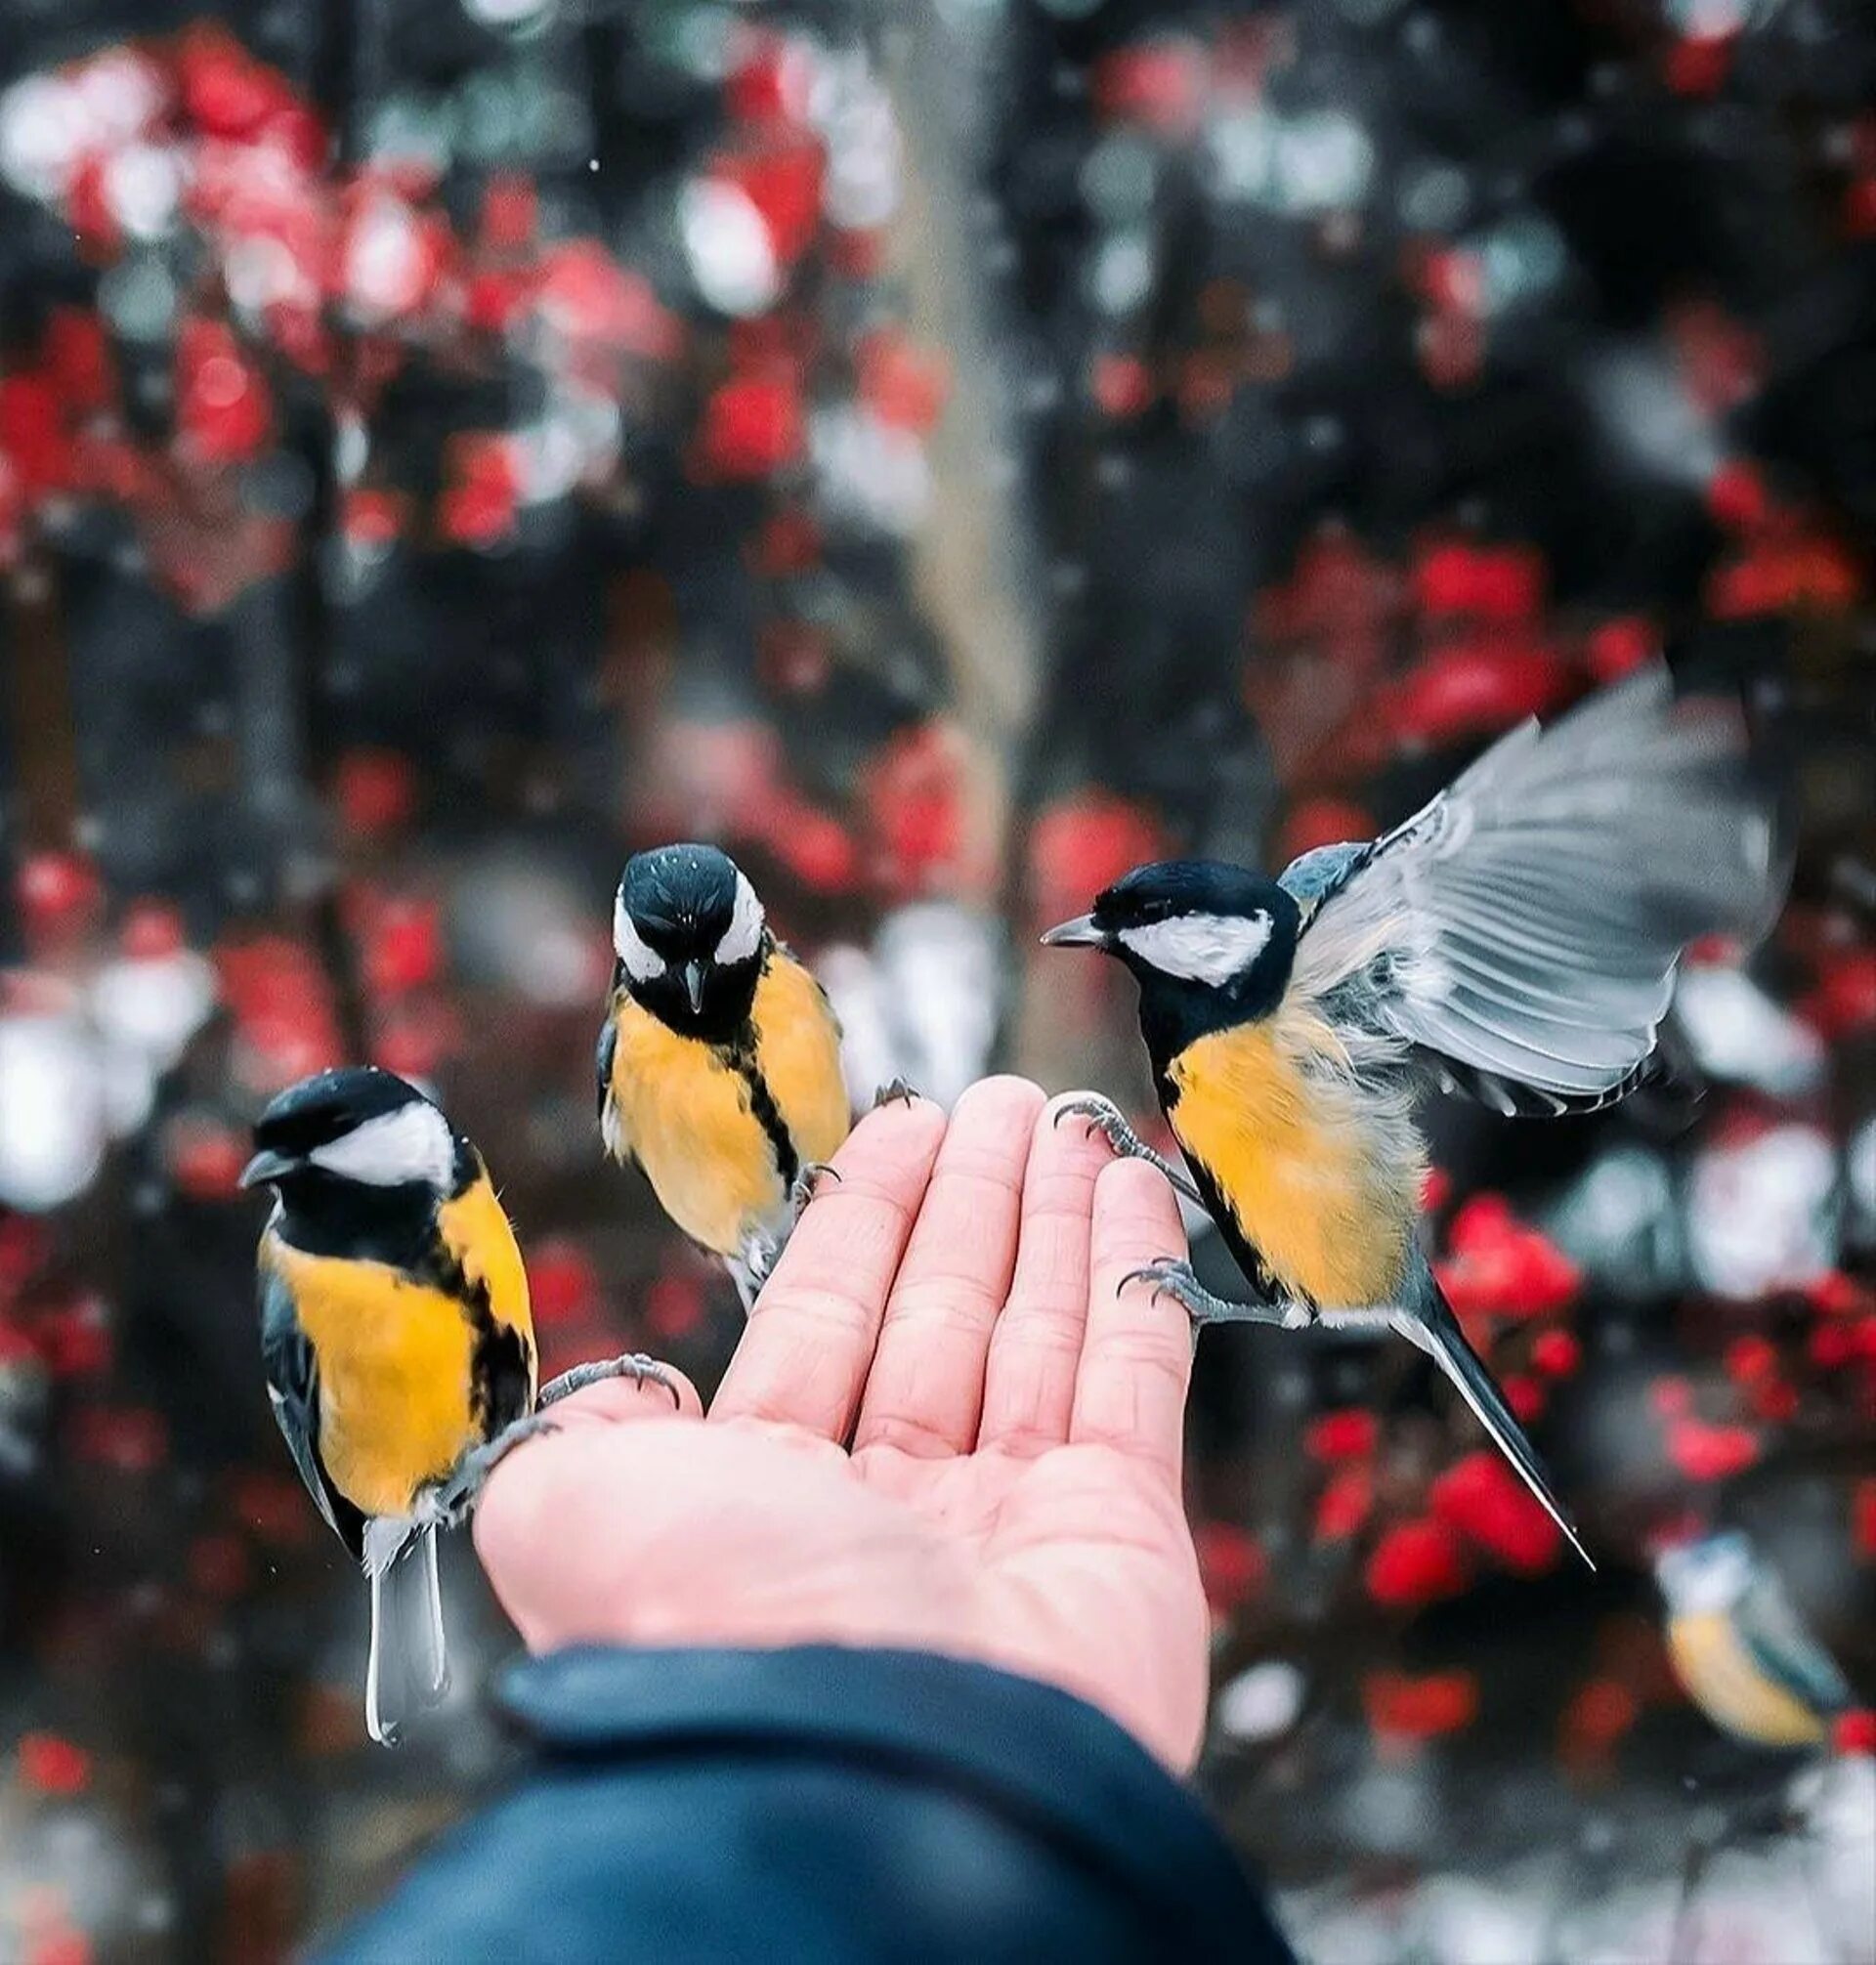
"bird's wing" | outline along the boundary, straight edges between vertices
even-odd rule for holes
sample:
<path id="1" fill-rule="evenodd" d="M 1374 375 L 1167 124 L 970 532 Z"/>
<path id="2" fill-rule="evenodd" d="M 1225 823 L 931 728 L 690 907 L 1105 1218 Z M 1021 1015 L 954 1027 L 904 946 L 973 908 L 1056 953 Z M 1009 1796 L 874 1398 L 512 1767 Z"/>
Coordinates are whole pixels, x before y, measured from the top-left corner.
<path id="1" fill-rule="evenodd" d="M 1854 1693 L 1834 1660 L 1800 1619 L 1777 1577 L 1761 1566 L 1740 1604 L 1736 1620 L 1737 1631 L 1757 1665 L 1768 1677 L 1811 1707 L 1828 1717 L 1854 1704 Z"/>
<path id="2" fill-rule="evenodd" d="M 325 1520 L 357 1556 L 362 1554 L 362 1516 L 328 1482 L 319 1457 L 319 1406 L 317 1357 L 302 1328 L 287 1284 L 263 1261 L 260 1273 L 262 1353 L 270 1402 L 296 1468 Z"/>
<path id="3" fill-rule="evenodd" d="M 598 1036 L 596 1051 L 597 1108 L 602 1136 L 606 1149 L 615 1159 L 622 1161 L 630 1156 L 631 1147 L 618 1107 L 612 1090 L 613 1070 L 618 1042 L 618 1028 L 613 1008 L 610 1004 Z"/>
<path id="4" fill-rule="evenodd" d="M 1626 1090 L 1651 1052 L 1684 945 L 1706 932 L 1756 933 L 1769 922 L 1784 876 L 1770 803 L 1748 773 L 1744 726 L 1736 711 L 1713 702 L 1675 705 L 1666 669 L 1655 665 L 1611 688 L 1546 730 L 1532 720 L 1508 734 L 1416 816 L 1367 847 L 1322 849 L 1296 862 L 1281 878 L 1304 905 L 1291 989 L 1344 1021 L 1427 1052 L 1449 1080 L 1506 1111 L 1582 1109 Z"/>

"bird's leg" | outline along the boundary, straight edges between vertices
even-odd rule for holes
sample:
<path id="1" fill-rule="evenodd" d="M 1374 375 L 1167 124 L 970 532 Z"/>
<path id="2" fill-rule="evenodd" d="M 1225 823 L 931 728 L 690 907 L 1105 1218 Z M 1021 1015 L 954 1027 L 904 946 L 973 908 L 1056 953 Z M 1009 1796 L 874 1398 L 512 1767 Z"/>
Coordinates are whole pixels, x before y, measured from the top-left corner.
<path id="1" fill-rule="evenodd" d="M 421 1520 L 433 1520 L 448 1527 L 458 1527 L 470 1516 L 490 1475 L 510 1451 L 528 1439 L 557 1431 L 554 1421 L 538 1414 L 530 1414 L 515 1421 L 489 1441 L 466 1452 L 449 1474 L 421 1493 L 415 1515 Z"/>
<path id="2" fill-rule="evenodd" d="M 516 1446 L 558 1430 L 556 1422 L 544 1409 L 586 1387 L 615 1378 L 628 1377 L 636 1383 L 657 1383 L 671 1395 L 674 1410 L 681 1406 L 680 1394 L 667 1369 L 645 1354 L 630 1354 L 576 1366 L 556 1378 L 539 1391 L 535 1410 L 513 1421 L 491 1439 L 466 1452 L 449 1474 L 424 1491 L 418 1517 L 436 1520 L 448 1526 L 458 1526 L 473 1510 L 490 1474 Z"/>
<path id="3" fill-rule="evenodd" d="M 628 1377 L 638 1384 L 656 1383 L 672 1396 L 674 1409 L 681 1405 L 681 1398 L 672 1377 L 664 1366 L 642 1352 L 578 1365 L 560 1375 L 539 1390 L 535 1413 L 587 1387 L 616 1378 Z"/>
<path id="4" fill-rule="evenodd" d="M 1304 1329 L 1319 1320 L 1316 1309 L 1300 1302 L 1242 1303 L 1221 1299 L 1205 1288 L 1188 1262 L 1164 1258 L 1123 1277 L 1120 1288 L 1138 1280 L 1152 1283 L 1155 1293 L 1170 1296 L 1186 1309 L 1196 1327 L 1224 1322 L 1263 1324 L 1288 1330 Z"/>
<path id="5" fill-rule="evenodd" d="M 1057 1125 L 1070 1114 L 1087 1120 L 1090 1132 L 1099 1132 L 1119 1157 L 1138 1159 L 1156 1168 L 1181 1195 L 1199 1207 L 1205 1204 L 1190 1178 L 1138 1135 L 1119 1108 L 1105 1098 L 1091 1092 L 1065 1099 L 1057 1107 L 1053 1123 Z"/>
<path id="6" fill-rule="evenodd" d="M 877 1089 L 874 1097 L 872 1109 L 876 1110 L 882 1106 L 895 1100 L 900 1100 L 911 1106 L 919 1095 L 904 1077 L 896 1075 L 891 1081 Z"/>
<path id="7" fill-rule="evenodd" d="M 804 1163 L 789 1186 L 788 1224 L 778 1233 L 759 1228 L 748 1231 L 737 1256 L 725 1259 L 746 1314 L 752 1309 L 754 1300 L 773 1272 L 791 1234 L 819 1191 L 819 1182 L 824 1176 L 837 1183 L 841 1177 L 837 1169 L 823 1163 Z"/>

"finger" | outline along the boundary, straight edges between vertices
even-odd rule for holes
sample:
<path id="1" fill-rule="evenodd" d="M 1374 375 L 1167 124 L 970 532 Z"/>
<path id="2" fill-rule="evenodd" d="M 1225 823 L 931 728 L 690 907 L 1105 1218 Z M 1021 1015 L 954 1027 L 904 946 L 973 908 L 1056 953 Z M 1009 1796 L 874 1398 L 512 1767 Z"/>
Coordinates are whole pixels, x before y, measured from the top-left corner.
<path id="1" fill-rule="evenodd" d="M 1105 1445 L 1141 1460 L 1176 1486 L 1180 1478 L 1184 1410 L 1193 1349 L 1190 1319 L 1180 1303 L 1156 1294 L 1150 1282 L 1123 1282 L 1130 1272 L 1161 1258 L 1185 1256 L 1186 1241 L 1172 1189 L 1157 1171 L 1135 1160 L 1107 1166 L 1096 1181 L 1091 1235 L 1091 1269 L 1087 1326 L 1069 1431 L 1070 1443 Z"/>
<path id="2" fill-rule="evenodd" d="M 1067 1437 L 1087 1313 L 1091 1218 L 1096 1179 L 1114 1157 L 1099 1133 L 1074 1115 L 1056 1122 L 1061 1098 L 1051 1100 L 1037 1122 L 1026 1174 L 1017 1259 L 1008 1300 L 991 1339 L 978 1445 L 1027 1457 L 1062 1444 Z"/>
<path id="3" fill-rule="evenodd" d="M 973 1085 L 957 1102 L 886 1311 L 855 1435 L 855 1451 L 885 1444 L 922 1458 L 968 1452 L 976 1439 L 991 1336 L 1005 1300 L 1015 1260 L 1026 1165 L 1044 1093 L 1027 1080 L 1000 1076 Z"/>
<path id="4" fill-rule="evenodd" d="M 574 1517 L 581 1507 L 616 1505 L 616 1496 L 602 1476 L 614 1442 L 649 1422 L 693 1426 L 703 1418 L 701 1398 L 687 1375 L 664 1365 L 679 1403 L 674 1411 L 670 1391 L 661 1382 L 620 1377 L 598 1382 L 556 1402 L 543 1416 L 551 1429 L 518 1445 L 496 1464 L 476 1503 L 471 1528 L 478 1555 L 504 1604 L 527 1613 L 515 1619 L 526 1635 L 539 1615 L 559 1615 L 569 1607 L 560 1598 L 576 1596 L 586 1575 L 582 1565 L 563 1559 L 587 1532 Z"/>
<path id="5" fill-rule="evenodd" d="M 947 1128 L 943 1109 L 921 1098 L 883 1106 L 863 1118 L 831 1162 L 841 1178 L 821 1185 L 757 1301 L 710 1409 L 710 1419 L 753 1418 L 801 1427 L 831 1439 L 844 1440 L 852 1425 L 873 1357 L 885 1303 Z"/>

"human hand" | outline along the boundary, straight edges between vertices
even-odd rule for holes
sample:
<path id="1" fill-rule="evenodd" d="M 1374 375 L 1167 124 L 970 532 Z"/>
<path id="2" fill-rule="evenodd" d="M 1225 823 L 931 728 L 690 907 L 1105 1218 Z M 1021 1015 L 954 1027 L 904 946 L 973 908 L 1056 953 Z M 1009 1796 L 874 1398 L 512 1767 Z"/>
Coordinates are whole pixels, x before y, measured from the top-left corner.
<path id="1" fill-rule="evenodd" d="M 1125 1275 L 1185 1247 L 1177 1206 L 1163 1176 L 1136 1162 L 1118 1162 L 1078 1123 L 1055 1128 L 1036 1086 L 1004 1077 L 972 1087 L 950 1120 L 930 1102 L 884 1105 L 856 1127 L 759 1299 L 706 1420 L 688 1382 L 674 1415 L 665 1388 L 614 1379 L 555 1407 L 556 1431 L 516 1449 L 491 1476 L 476 1515 L 475 1540 L 492 1586 L 533 1651 L 578 1644 L 759 1646 L 821 1643 L 916 1648 L 973 1658 L 1062 1687 L 1105 1710 L 1178 1771 L 1196 1759 L 1207 1699 L 1207 1614 L 1180 1493 L 1182 1421 L 1193 1346 L 1184 1311 Z"/>

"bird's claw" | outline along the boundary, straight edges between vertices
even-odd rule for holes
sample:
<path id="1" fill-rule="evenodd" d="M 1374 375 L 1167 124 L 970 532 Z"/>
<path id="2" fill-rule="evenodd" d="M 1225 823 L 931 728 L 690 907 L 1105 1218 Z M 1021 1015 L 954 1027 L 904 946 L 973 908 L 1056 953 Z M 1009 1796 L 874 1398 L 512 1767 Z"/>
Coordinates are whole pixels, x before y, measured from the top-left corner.
<path id="1" fill-rule="evenodd" d="M 681 1395 L 669 1369 L 642 1352 L 578 1365 L 560 1375 L 539 1390 L 536 1401 L 536 1416 L 546 1408 L 589 1386 L 617 1378 L 629 1377 L 636 1384 L 654 1383 L 661 1387 L 671 1396 L 674 1410 L 681 1407 Z M 542 1430 L 552 1430 L 551 1423 Z"/>
<path id="2" fill-rule="evenodd" d="M 838 1184 L 842 1177 L 837 1169 L 826 1163 L 810 1162 L 802 1166 L 791 1183 L 789 1199 L 791 1212 L 797 1221 L 817 1195 L 820 1180 L 824 1175 Z"/>
<path id="3" fill-rule="evenodd" d="M 1204 1286 L 1188 1262 L 1172 1259 L 1161 1259 L 1126 1274 L 1118 1287 L 1121 1292 L 1133 1282 L 1151 1282 L 1155 1300 L 1164 1294 L 1181 1304 L 1197 1327 L 1223 1322 L 1266 1324 L 1289 1330 L 1301 1329 L 1316 1321 L 1316 1312 L 1302 1303 L 1245 1303 L 1219 1298 Z"/>
<path id="4" fill-rule="evenodd" d="M 902 1101 L 909 1106 L 917 1102 L 918 1094 L 903 1076 L 895 1075 L 891 1081 L 877 1089 L 874 1097 L 872 1109 L 876 1110 L 896 1100 Z"/>
<path id="5" fill-rule="evenodd" d="M 1195 1184 L 1172 1163 L 1142 1139 L 1117 1106 L 1100 1094 L 1088 1093 L 1068 1097 L 1057 1105 L 1052 1122 L 1056 1127 L 1070 1114 L 1087 1120 L 1088 1136 L 1100 1133 L 1118 1157 L 1138 1159 L 1155 1168 L 1172 1185 L 1175 1191 L 1197 1206 L 1205 1206 Z"/>

